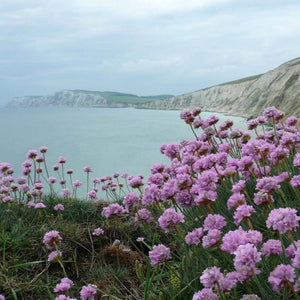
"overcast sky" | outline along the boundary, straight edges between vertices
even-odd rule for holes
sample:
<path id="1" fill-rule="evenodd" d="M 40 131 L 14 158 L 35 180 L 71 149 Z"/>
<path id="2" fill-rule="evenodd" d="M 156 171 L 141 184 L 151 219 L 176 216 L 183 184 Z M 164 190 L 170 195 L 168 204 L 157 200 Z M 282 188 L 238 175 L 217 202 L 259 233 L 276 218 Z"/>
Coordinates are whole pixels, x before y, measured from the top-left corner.
<path id="1" fill-rule="evenodd" d="M 300 56 L 300 0 L 293 0 L 124 0 L 0 0 L 0 105 L 11 97 L 29 95 L 43 95 L 64 89 L 78 89 L 127 92 L 140 95 L 171 94 L 177 95 L 236 79 L 265 72 L 276 67 L 286 61 Z"/>

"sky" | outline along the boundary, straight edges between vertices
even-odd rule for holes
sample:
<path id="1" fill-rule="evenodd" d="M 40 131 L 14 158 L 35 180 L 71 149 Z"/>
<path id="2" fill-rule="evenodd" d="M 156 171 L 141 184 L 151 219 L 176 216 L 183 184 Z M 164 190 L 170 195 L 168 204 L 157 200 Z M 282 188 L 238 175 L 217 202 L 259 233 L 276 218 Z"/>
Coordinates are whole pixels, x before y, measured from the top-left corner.
<path id="1" fill-rule="evenodd" d="M 79 89 L 105 91 L 116 91 L 144 95 L 170 94 L 178 95 L 240 78 L 263 73 L 274 68 L 287 61 L 300 56 L 300 0 L 141 0 L 0 0 L 0 106 L 12 97 L 34 95 L 47 95 L 63 89 Z"/>

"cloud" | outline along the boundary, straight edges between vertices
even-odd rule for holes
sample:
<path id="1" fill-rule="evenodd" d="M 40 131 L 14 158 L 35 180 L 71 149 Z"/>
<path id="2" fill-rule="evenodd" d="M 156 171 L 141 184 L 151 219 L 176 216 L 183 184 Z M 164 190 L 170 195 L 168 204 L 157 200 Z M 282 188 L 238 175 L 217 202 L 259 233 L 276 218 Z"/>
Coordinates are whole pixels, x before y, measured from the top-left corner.
<path id="1" fill-rule="evenodd" d="M 36 0 L 0 0 L 0 75 L 2 79 L 1 94 L 2 99 L 15 95 L 23 95 L 25 87 L 29 94 L 39 94 L 65 88 L 120 90 L 139 94 L 164 93 L 178 94 L 245 76 L 264 72 L 290 59 L 299 56 L 300 42 L 297 38 L 300 28 L 300 20 L 298 16 L 300 2 L 291 0 L 260 1 L 256 0 L 235 1 L 231 0 L 151 0 L 90 0 L 86 1 L 78 0 L 69 1 L 53 0 L 44 1 Z"/>

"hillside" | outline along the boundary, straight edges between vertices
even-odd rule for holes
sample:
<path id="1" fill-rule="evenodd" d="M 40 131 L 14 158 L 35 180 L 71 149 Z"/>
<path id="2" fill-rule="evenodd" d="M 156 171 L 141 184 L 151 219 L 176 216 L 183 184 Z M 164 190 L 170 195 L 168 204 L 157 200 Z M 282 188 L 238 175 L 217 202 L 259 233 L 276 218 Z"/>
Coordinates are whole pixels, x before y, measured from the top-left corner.
<path id="1" fill-rule="evenodd" d="M 186 108 L 201 107 L 203 111 L 209 111 L 225 113 L 231 115 L 235 115 L 247 117 L 256 116 L 262 113 L 263 109 L 270 106 L 275 106 L 284 112 L 288 115 L 295 115 L 300 117 L 300 58 L 296 58 L 283 64 L 276 68 L 270 71 L 260 75 L 245 78 L 189 93 L 167 99 L 140 104 L 138 108 L 159 109 L 171 109 L 180 110 Z"/>
<path id="2" fill-rule="evenodd" d="M 276 68 L 263 74 L 240 79 L 215 86 L 188 93 L 178 96 L 165 95 L 149 96 L 140 96 L 129 94 L 108 91 L 104 92 L 96 91 L 74 90 L 64 90 L 45 96 L 31 96 L 14 98 L 8 103 L 7 107 L 44 107 L 48 106 L 57 107 L 131 107 L 147 109 L 181 110 L 186 108 L 201 107 L 203 111 L 208 111 L 224 113 L 230 115 L 242 116 L 247 118 L 261 114 L 264 108 L 271 106 L 275 106 L 284 112 L 288 115 L 295 115 L 300 117 L 300 58 L 296 58 L 283 64 Z"/>
<path id="3" fill-rule="evenodd" d="M 162 99 L 171 97 L 173 95 L 167 95 L 149 96 L 141 97 L 136 95 L 130 94 L 106 91 L 104 92 L 96 91 L 74 90 L 62 90 L 54 93 L 50 95 L 42 96 L 31 96 L 19 97 L 11 99 L 7 105 L 9 107 L 131 107 L 143 102 L 145 103 L 154 99 Z"/>

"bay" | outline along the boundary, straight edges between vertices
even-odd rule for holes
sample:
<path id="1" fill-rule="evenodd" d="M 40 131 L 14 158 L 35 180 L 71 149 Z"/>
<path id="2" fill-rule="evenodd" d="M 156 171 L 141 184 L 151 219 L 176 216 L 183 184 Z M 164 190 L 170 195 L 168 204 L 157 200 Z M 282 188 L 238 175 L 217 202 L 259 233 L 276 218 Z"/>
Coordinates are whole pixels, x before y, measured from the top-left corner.
<path id="1" fill-rule="evenodd" d="M 74 169 L 73 178 L 85 182 L 85 175 L 82 167 L 89 166 L 93 168 L 92 177 L 99 177 L 107 175 L 111 175 L 115 172 L 121 173 L 126 172 L 132 175 L 142 174 L 148 176 L 152 165 L 158 162 L 167 163 L 168 161 L 160 152 L 160 146 L 165 143 L 178 143 L 183 140 L 193 139 L 193 135 L 188 126 L 181 120 L 179 111 L 155 110 L 139 110 L 131 108 L 34 108 L 30 109 L 0 109 L 0 134 L 1 138 L 0 155 L 0 162 L 7 162 L 12 164 L 16 177 L 21 174 L 21 163 L 26 160 L 26 155 L 29 149 L 37 149 L 41 146 L 48 146 L 48 151 L 46 155 L 48 167 L 56 164 L 59 156 L 65 157 L 67 161 L 65 169 Z M 242 118 L 236 117 L 229 117 L 234 120 L 234 127 L 245 129 L 246 121 Z M 223 121 L 230 118 L 221 114 L 214 113 Z M 203 118 L 209 117 L 212 113 L 200 113 Z"/>

